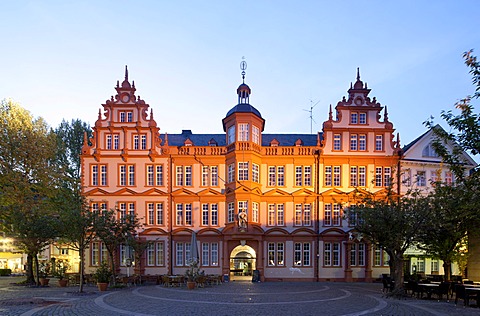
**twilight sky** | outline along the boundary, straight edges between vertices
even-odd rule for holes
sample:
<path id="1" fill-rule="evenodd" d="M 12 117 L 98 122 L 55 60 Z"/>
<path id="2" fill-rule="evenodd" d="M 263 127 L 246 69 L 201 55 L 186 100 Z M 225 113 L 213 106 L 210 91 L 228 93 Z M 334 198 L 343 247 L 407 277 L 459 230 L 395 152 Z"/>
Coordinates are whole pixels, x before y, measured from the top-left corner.
<path id="1" fill-rule="evenodd" d="M 480 4 L 477 0 L 435 1 L 422 0 L 408 1 L 361 0 L 317 1 L 208 1 L 88 1 L 31 1 L 0 1 L 0 64 L 0 99 L 12 98 L 36 116 L 42 116 L 54 128 L 63 120 L 80 119 L 94 125 L 100 106 L 115 93 L 116 80 L 124 81 L 124 65 L 128 65 L 130 82 L 134 79 L 138 94 L 152 107 L 161 133 L 180 133 L 182 129 L 190 129 L 194 133 L 222 133 L 222 119 L 237 102 L 236 89 L 241 82 L 240 62 L 244 56 L 247 63 L 246 82 L 253 91 L 249 102 L 258 109 L 266 120 L 265 133 L 310 133 L 311 125 L 309 109 L 313 106 L 313 132 L 320 131 L 328 115 L 329 104 L 335 106 L 355 80 L 357 66 L 362 78 L 380 104 L 388 106 L 389 118 L 399 134 L 403 146 L 426 131 L 423 122 L 432 116 L 441 124 L 440 111 L 454 109 L 454 103 L 475 91 L 461 54 L 472 48 L 480 56 L 480 33 L 479 28 Z"/>

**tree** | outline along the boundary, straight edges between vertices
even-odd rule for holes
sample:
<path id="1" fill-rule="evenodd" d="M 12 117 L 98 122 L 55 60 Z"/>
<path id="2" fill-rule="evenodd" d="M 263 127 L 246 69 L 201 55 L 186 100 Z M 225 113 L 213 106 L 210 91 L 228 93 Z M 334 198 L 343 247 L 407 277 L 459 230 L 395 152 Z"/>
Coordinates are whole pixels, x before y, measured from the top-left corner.
<path id="1" fill-rule="evenodd" d="M 451 280 L 451 266 L 465 251 L 465 242 L 469 228 L 475 223 L 476 214 L 476 208 L 472 209 L 470 191 L 465 189 L 464 184 L 452 185 L 448 185 L 437 182 L 433 192 L 429 194 L 427 198 L 430 202 L 426 207 L 428 206 L 432 215 L 426 219 L 423 227 L 419 229 L 418 242 L 418 247 L 434 257 L 443 261 L 445 276 L 445 280 Z"/>
<path id="2" fill-rule="evenodd" d="M 137 232 L 141 227 L 139 219 L 134 215 L 120 214 L 120 218 L 117 218 L 118 210 L 104 210 L 101 215 L 95 217 L 96 221 L 94 224 L 95 237 L 102 241 L 107 250 L 113 274 L 113 281 L 115 284 L 116 274 L 116 256 L 120 245 L 127 243 L 127 239 L 131 236 L 135 236 Z"/>
<path id="3" fill-rule="evenodd" d="M 398 197 L 389 189 L 384 196 L 379 196 L 369 193 L 357 197 L 358 204 L 350 207 L 345 211 L 347 217 L 356 215 L 358 219 L 354 228 L 358 232 L 373 244 L 383 248 L 390 257 L 389 263 L 390 273 L 395 282 L 394 295 L 402 295 L 404 291 L 403 260 L 403 256 L 406 250 L 415 244 L 418 231 L 429 215 L 428 211 L 425 207 L 426 199 L 415 193 L 402 197 Z"/>
<path id="4" fill-rule="evenodd" d="M 95 218 L 98 214 L 93 213 L 89 210 L 88 203 L 83 196 L 80 179 L 81 169 L 80 155 L 85 133 L 91 133 L 90 126 L 78 119 L 72 120 L 70 124 L 64 120 L 55 131 L 57 136 L 57 159 L 63 167 L 65 174 L 62 190 L 62 195 L 58 195 L 59 203 L 63 204 L 61 215 L 61 220 L 63 224 L 60 233 L 61 241 L 67 244 L 72 248 L 78 251 L 80 256 L 80 264 L 79 268 L 80 276 L 80 281 L 79 292 L 83 292 L 84 277 L 85 271 L 85 252 L 94 236 L 94 226 Z"/>
<path id="5" fill-rule="evenodd" d="M 3 100 L 0 104 L 0 219 L 1 229 L 14 238 L 19 248 L 27 254 L 27 282 L 34 283 L 33 266 L 33 260 L 38 262 L 37 254 L 57 236 L 59 205 L 54 201 L 61 185 L 62 171 L 55 158 L 56 150 L 56 137 L 42 118 L 35 118 L 18 104 L 11 100 Z M 38 264 L 37 265 L 37 283 L 38 281 Z"/>

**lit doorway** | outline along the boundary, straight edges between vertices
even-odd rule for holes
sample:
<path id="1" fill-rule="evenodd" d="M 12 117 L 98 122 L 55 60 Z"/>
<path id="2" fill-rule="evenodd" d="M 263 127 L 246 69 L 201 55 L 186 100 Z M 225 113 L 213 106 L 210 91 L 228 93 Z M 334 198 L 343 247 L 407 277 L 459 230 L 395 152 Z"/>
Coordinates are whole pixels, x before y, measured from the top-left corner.
<path id="1" fill-rule="evenodd" d="M 233 281 L 237 281 L 246 280 L 251 281 L 252 279 L 253 272 L 256 268 L 256 255 L 255 250 L 251 247 L 247 245 L 240 245 L 232 250 L 230 257 L 230 279 Z"/>

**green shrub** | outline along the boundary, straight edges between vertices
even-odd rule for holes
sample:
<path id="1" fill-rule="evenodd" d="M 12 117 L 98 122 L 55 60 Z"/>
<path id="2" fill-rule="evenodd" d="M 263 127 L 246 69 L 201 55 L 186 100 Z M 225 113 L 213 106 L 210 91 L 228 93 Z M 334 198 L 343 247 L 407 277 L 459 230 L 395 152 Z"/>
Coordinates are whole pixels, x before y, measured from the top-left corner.
<path id="1" fill-rule="evenodd" d="M 12 272 L 11 269 L 0 269 L 0 276 L 7 276 L 11 275 Z"/>

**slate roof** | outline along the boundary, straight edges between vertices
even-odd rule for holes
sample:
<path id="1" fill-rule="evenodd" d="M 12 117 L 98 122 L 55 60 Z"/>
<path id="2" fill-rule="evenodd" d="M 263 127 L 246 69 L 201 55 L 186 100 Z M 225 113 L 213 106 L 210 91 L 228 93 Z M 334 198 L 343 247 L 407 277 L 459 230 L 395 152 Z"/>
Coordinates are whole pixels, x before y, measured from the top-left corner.
<path id="1" fill-rule="evenodd" d="M 226 146 L 226 134 L 195 134 L 188 130 L 183 130 L 181 134 L 168 134 L 169 146 L 183 146 L 186 140 L 189 139 L 193 142 L 194 146 L 209 146 L 209 141 L 214 140 L 217 144 L 217 146 Z M 279 146 L 295 146 L 295 142 L 299 139 L 303 141 L 303 146 L 316 146 L 317 142 L 317 134 L 262 134 L 262 146 L 270 146 L 270 142 L 275 139 L 279 142 Z M 161 134 L 162 144 L 165 142 L 165 134 Z M 323 139 L 323 133 L 320 133 L 320 138 Z"/>

